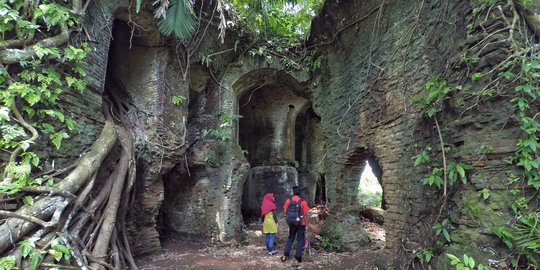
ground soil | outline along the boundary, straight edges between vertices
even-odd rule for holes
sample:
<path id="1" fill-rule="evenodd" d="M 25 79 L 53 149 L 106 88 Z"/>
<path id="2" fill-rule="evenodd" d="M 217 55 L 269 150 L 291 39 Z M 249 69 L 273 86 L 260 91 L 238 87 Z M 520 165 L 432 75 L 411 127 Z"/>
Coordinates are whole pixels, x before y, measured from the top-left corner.
<path id="1" fill-rule="evenodd" d="M 356 251 L 338 252 L 328 252 L 318 246 L 317 243 L 313 243 L 312 253 L 311 257 L 304 251 L 304 261 L 298 265 L 294 257 L 283 263 L 280 259 L 286 239 L 286 230 L 279 234 L 275 248 L 280 252 L 276 255 L 268 255 L 264 243 L 264 236 L 258 230 L 258 224 L 249 224 L 247 231 L 247 240 L 241 243 L 229 245 L 208 245 L 184 239 L 177 236 L 169 237 L 162 242 L 163 250 L 159 253 L 137 258 L 137 263 L 141 270 L 166 269 L 218 269 L 222 270 L 257 269 L 352 269 L 360 270 L 374 269 L 374 261 L 384 246 L 385 235 L 380 225 L 364 220 L 366 230 L 371 235 L 372 243 L 368 246 L 360 248 Z"/>

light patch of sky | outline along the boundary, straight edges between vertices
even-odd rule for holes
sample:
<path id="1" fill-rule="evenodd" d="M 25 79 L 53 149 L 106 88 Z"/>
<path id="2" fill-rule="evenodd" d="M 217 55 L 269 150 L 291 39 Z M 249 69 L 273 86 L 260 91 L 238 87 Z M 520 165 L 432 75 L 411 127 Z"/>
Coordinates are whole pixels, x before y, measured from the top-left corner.
<path id="1" fill-rule="evenodd" d="M 382 188 L 378 181 L 376 177 L 373 173 L 371 167 L 370 167 L 368 162 L 366 160 L 366 166 L 360 178 L 360 182 L 359 189 L 365 192 L 382 194 Z"/>
<path id="2" fill-rule="evenodd" d="M 297 12 L 305 11 L 305 5 L 300 3 L 294 4 L 294 5 L 290 3 L 285 3 L 284 7 L 284 11 L 293 15 L 299 13 Z M 315 16 L 315 12 L 311 9 L 308 10 L 308 11 L 311 16 Z"/>

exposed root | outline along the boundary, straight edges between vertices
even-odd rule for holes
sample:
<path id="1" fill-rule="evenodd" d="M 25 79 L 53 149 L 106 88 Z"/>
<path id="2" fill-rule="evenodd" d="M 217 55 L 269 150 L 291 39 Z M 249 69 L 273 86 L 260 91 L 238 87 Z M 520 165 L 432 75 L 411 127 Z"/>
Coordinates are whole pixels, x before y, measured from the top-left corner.
<path id="1" fill-rule="evenodd" d="M 11 247 L 16 247 L 17 242 L 30 235 L 32 239 L 41 239 L 48 243 L 41 246 L 41 250 L 45 255 L 52 247 L 50 243 L 59 236 L 65 245 L 70 249 L 73 256 L 72 265 L 53 265 L 54 259 L 46 257 L 40 261 L 42 267 L 57 267 L 67 269 L 112 269 L 125 268 L 127 264 L 132 269 L 137 269 L 131 256 L 125 233 L 119 234 L 118 231 L 124 231 L 125 222 L 123 218 L 121 223 L 117 223 L 117 214 L 125 215 L 135 176 L 133 145 L 130 133 L 123 126 L 114 124 L 109 116 L 101 134 L 89 151 L 80 161 L 70 174 L 58 183 L 57 188 L 39 187 L 25 188 L 23 192 L 37 193 L 41 194 L 32 205 L 23 206 L 17 212 L 0 211 L 0 215 L 10 217 L 0 227 L 0 252 L 4 253 Z M 112 150 L 117 138 L 117 133 L 122 150 L 121 157 L 107 181 L 99 186 L 100 190 L 95 198 L 88 200 L 92 190 L 96 187 L 96 174 L 102 163 Z M 19 265 L 24 268 L 26 261 L 22 261 Z M 42 227 L 36 233 L 37 225 Z M 17 248 L 13 254 L 20 254 Z"/>

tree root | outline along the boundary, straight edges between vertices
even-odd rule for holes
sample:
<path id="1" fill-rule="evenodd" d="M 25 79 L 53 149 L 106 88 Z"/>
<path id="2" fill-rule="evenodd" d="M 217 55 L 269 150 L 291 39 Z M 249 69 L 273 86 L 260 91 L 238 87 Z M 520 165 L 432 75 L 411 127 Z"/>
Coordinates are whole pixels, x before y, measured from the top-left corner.
<path id="1" fill-rule="evenodd" d="M 128 130 L 120 124 L 115 125 L 109 115 L 100 136 L 96 141 L 89 152 L 80 161 L 73 171 L 58 184 L 58 188 L 37 187 L 25 188 L 23 192 L 37 193 L 41 194 L 33 205 L 21 207 L 17 212 L 0 211 L 0 216 L 9 216 L 5 223 L 0 226 L 0 253 L 4 253 L 10 247 L 15 247 L 17 242 L 34 231 L 38 225 L 44 227 L 31 235 L 33 239 L 43 239 L 40 252 L 45 253 L 51 248 L 51 241 L 60 236 L 64 244 L 70 249 L 73 256 L 72 265 L 55 265 L 52 257 L 46 256 L 41 262 L 40 266 L 73 269 L 138 269 L 131 254 L 125 228 L 126 221 L 125 217 L 128 211 L 136 174 L 135 157 L 132 137 Z M 98 169 L 105 158 L 113 148 L 117 138 L 122 150 L 118 162 L 105 182 L 96 184 L 96 175 Z M 25 261 L 17 264 L 23 268 L 27 266 Z M 16 248 L 13 252 L 17 253 L 20 259 L 20 248 Z M 99 192 L 92 192 L 96 186 L 100 186 Z M 90 194 L 97 195 L 89 199 Z"/>
<path id="2" fill-rule="evenodd" d="M 8 49 L 0 50 L 0 62 L 3 64 L 13 64 L 21 62 L 19 61 L 29 60 L 37 56 L 36 51 L 31 47 L 27 47 L 23 49 Z M 41 46 L 46 48 L 53 47 L 57 47 L 67 42 L 69 38 L 70 31 L 66 25 L 61 25 L 61 33 L 56 36 L 50 37 L 42 40 L 36 43 Z"/>
<path id="3" fill-rule="evenodd" d="M 38 218 L 24 214 L 13 212 L 8 211 L 0 210 L 0 216 L 9 217 L 20 219 L 30 222 L 35 223 L 42 226 L 43 227 L 49 227 L 52 225 L 48 222 L 46 222 Z"/>
<path id="4" fill-rule="evenodd" d="M 66 177 L 58 184 L 58 189 L 74 194 L 78 191 L 97 170 L 116 142 L 116 135 L 113 121 L 109 117 L 106 122 L 102 132 L 89 151 L 80 161 L 79 165 Z M 0 226 L 0 253 L 4 252 L 11 246 L 35 229 L 37 224 L 16 218 L 8 218 L 5 223 Z M 51 217 L 58 209 L 66 206 L 66 202 L 73 201 L 60 196 L 50 196 L 39 198 L 34 204 L 21 207 L 16 213 L 22 215 L 28 215 L 40 219 L 45 220 Z"/>
<path id="5" fill-rule="evenodd" d="M 127 130 L 122 126 L 117 126 L 117 130 L 120 143 L 123 148 L 121 158 L 118 165 L 113 172 L 112 175 L 115 179 L 110 193 L 108 202 L 104 213 L 102 214 L 104 219 L 91 255 L 99 258 L 106 256 L 116 220 L 119 205 L 124 184 L 133 150 L 133 143 L 131 139 L 131 136 Z M 90 265 L 93 269 L 99 267 L 96 262 Z M 116 241 L 112 241 L 114 246 L 115 242 Z"/>

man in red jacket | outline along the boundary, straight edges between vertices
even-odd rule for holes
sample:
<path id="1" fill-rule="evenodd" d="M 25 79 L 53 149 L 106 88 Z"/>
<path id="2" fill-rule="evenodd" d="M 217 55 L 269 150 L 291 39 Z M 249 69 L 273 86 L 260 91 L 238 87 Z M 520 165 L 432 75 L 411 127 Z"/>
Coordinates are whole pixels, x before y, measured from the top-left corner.
<path id="1" fill-rule="evenodd" d="M 298 262 L 302 262 L 302 257 L 304 242 L 305 240 L 306 222 L 305 216 L 308 214 L 309 208 L 306 201 L 300 197 L 301 189 L 297 186 L 293 186 L 293 196 L 285 201 L 284 208 L 286 218 L 289 225 L 289 233 L 284 252 L 284 256 L 280 258 L 284 262 L 288 259 L 294 239 L 296 238 L 296 246 L 295 257 Z M 289 221 L 290 216 L 297 213 L 298 222 Z"/>

